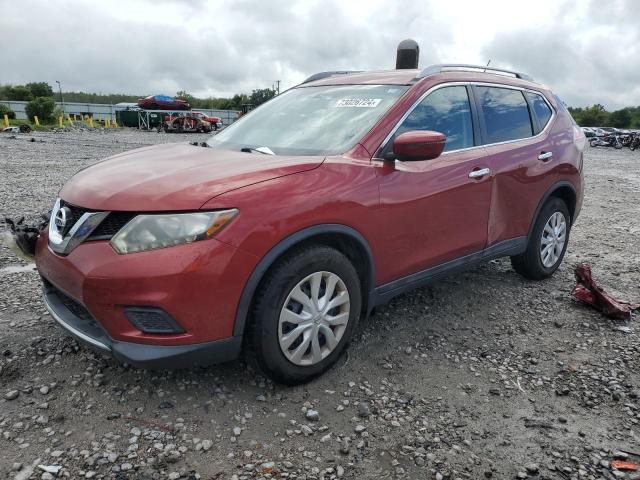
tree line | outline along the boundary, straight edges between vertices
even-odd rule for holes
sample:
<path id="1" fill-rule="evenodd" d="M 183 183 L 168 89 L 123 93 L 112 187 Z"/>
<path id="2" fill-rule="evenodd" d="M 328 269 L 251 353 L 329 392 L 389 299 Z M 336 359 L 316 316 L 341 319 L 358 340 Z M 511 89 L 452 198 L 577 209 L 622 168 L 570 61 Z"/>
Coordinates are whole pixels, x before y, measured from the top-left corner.
<path id="1" fill-rule="evenodd" d="M 610 112 L 606 110 L 604 106 L 600 104 L 596 104 L 592 106 L 583 108 L 577 108 L 569 107 L 568 109 L 578 125 L 586 127 L 612 127 L 625 129 L 629 128 L 634 129 L 640 129 L 640 106 L 632 107 L 627 107 Z"/>

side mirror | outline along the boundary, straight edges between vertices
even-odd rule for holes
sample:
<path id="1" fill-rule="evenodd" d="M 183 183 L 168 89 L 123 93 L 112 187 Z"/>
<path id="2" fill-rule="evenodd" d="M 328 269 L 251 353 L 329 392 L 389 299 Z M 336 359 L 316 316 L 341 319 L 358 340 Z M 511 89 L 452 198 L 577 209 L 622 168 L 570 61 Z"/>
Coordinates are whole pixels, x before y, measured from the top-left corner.
<path id="1" fill-rule="evenodd" d="M 408 131 L 396 137 L 393 142 L 393 159 L 397 159 L 403 161 L 414 161 L 435 159 L 440 156 L 443 151 L 446 141 L 446 137 L 443 133 L 432 131 Z"/>

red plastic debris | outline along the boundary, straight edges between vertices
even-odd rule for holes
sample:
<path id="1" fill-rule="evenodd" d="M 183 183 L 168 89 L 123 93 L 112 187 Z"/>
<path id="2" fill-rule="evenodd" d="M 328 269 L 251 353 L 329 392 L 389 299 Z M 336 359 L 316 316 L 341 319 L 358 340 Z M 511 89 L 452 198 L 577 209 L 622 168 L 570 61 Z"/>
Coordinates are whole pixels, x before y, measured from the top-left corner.
<path id="1" fill-rule="evenodd" d="M 620 460 L 613 460 L 610 462 L 610 466 L 618 470 L 637 471 L 640 466 L 640 465 L 637 464 L 632 462 Z"/>
<path id="2" fill-rule="evenodd" d="M 632 311 L 640 308 L 640 304 L 633 304 L 615 299 L 605 292 L 602 288 L 598 287 L 592 276 L 590 264 L 583 263 L 576 266 L 574 273 L 577 283 L 571 294 L 577 299 L 587 304 L 600 311 L 607 316 L 612 318 L 624 320 L 630 320 Z"/>

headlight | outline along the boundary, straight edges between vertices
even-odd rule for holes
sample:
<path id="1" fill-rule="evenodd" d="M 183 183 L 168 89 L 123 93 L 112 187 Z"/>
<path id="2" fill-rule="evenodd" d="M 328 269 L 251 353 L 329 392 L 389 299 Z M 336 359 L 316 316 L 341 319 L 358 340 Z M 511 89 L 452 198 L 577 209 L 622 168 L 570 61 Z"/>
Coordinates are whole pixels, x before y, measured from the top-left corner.
<path id="1" fill-rule="evenodd" d="M 110 243 L 117 253 L 124 254 L 163 248 L 210 238 L 225 227 L 238 213 L 237 209 L 230 210 L 176 214 L 152 214 L 138 215 L 130 221 L 112 238 Z"/>

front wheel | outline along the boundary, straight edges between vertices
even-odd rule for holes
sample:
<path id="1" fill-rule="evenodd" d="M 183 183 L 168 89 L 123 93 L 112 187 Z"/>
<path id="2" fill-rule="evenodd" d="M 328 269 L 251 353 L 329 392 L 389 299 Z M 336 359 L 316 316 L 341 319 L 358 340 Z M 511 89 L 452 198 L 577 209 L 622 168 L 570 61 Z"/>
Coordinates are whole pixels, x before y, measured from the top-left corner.
<path id="1" fill-rule="evenodd" d="M 325 246 L 312 246 L 290 253 L 278 262 L 261 283 L 255 299 L 250 328 L 248 332 L 246 353 L 252 363 L 275 381 L 287 384 L 299 384 L 310 380 L 323 372 L 336 362 L 349 343 L 353 330 L 359 318 L 362 304 L 360 280 L 354 267 L 344 255 L 336 250 Z"/>
<path id="2" fill-rule="evenodd" d="M 511 262 L 515 271 L 529 279 L 538 280 L 551 276 L 557 269 L 561 263 L 565 254 L 568 242 L 571 224 L 571 218 L 567 206 L 560 198 L 552 197 L 544 206 L 537 218 L 528 241 L 527 250 L 522 254 L 511 257 Z"/>
<path id="3" fill-rule="evenodd" d="M 599 145 L 599 143 L 598 139 L 594 138 L 592 138 L 589 142 L 589 143 L 591 147 L 595 147 Z"/>

